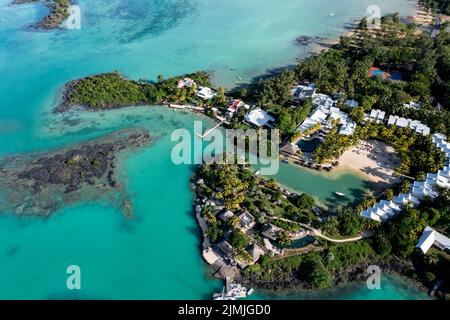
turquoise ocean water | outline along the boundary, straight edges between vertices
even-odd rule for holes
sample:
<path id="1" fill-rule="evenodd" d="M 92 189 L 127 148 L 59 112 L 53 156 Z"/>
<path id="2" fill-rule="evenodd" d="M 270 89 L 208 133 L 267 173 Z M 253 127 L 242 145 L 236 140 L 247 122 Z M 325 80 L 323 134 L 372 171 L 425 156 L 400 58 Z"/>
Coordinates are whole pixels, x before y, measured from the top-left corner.
<path id="1" fill-rule="evenodd" d="M 175 166 L 170 162 L 170 133 L 177 128 L 191 128 L 199 116 L 158 107 L 130 108 L 107 113 L 72 112 L 65 115 L 52 114 L 58 92 L 66 81 L 96 73 L 117 70 L 132 78 L 155 78 L 161 73 L 168 76 L 204 69 L 212 72 L 216 83 L 230 88 L 239 75 L 246 81 L 273 69 L 293 63 L 312 49 L 295 46 L 295 37 L 306 35 L 334 38 L 341 33 L 346 23 L 363 15 L 371 0 L 314 1 L 292 0 L 275 1 L 263 0 L 136 0 L 130 1 L 108 0 L 78 0 L 82 13 L 82 30 L 31 32 L 26 27 L 46 15 L 46 9 L 40 5 L 9 6 L 10 0 L 0 0 L 0 156 L 46 150 L 94 138 L 117 129 L 135 126 L 147 128 L 155 140 L 151 146 L 134 154 L 124 155 L 120 170 L 126 197 L 132 202 L 135 218 L 131 221 L 124 220 L 121 210 L 106 202 L 84 203 L 65 208 L 50 219 L 23 219 L 0 211 L 0 298 L 19 299 L 86 298 L 111 299 L 198 299 L 207 298 L 222 285 L 220 281 L 209 279 L 208 271 L 200 256 L 198 230 L 191 209 L 192 195 L 188 186 L 193 167 Z M 283 167 L 278 178 L 282 183 L 299 191 L 310 192 L 324 202 L 332 202 L 332 193 L 343 188 L 356 199 L 367 185 L 355 175 L 317 176 L 308 171 L 299 171 L 298 176 L 288 173 L 293 169 Z M 66 267 L 79 264 L 82 274 L 82 290 L 74 293 L 66 289 Z M 379 1 L 383 12 L 400 11 L 406 15 L 413 11 L 408 1 L 402 0 Z M 414 290 L 397 290 L 398 286 L 387 286 L 380 297 L 391 298 L 412 298 L 421 296 Z M 321 297 L 367 298 L 365 290 L 354 288 L 325 294 Z M 307 297 L 301 292 L 294 297 Z M 211 124 L 206 118 L 205 127 Z"/>

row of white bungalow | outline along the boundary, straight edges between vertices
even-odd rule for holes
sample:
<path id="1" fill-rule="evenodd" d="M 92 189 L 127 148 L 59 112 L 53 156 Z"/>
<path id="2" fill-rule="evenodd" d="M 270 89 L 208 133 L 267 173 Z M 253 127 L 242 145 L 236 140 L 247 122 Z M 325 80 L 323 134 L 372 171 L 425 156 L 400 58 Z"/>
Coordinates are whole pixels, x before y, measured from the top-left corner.
<path id="1" fill-rule="evenodd" d="M 392 201 L 383 200 L 372 207 L 362 212 L 360 216 L 380 222 L 384 222 L 394 217 L 401 212 L 403 207 L 408 205 L 417 206 L 421 203 L 419 202 L 426 197 L 436 198 L 438 194 L 435 187 L 438 186 L 448 188 L 450 188 L 450 167 L 449 163 L 450 155 L 450 143 L 448 143 L 444 135 L 437 133 L 432 136 L 434 144 L 446 155 L 446 164 L 443 169 L 434 174 L 432 173 L 427 174 L 426 181 L 415 181 L 411 188 L 410 193 L 397 195 Z"/>
<path id="2" fill-rule="evenodd" d="M 413 132 L 427 136 L 431 134 L 431 129 L 426 125 L 417 120 L 414 120 L 392 115 L 390 115 L 387 122 L 388 126 L 396 126 L 402 128 L 410 128 Z M 366 114 L 365 121 L 372 121 L 380 123 L 384 122 L 386 118 L 386 112 L 378 109 L 373 109 L 370 113 Z"/>

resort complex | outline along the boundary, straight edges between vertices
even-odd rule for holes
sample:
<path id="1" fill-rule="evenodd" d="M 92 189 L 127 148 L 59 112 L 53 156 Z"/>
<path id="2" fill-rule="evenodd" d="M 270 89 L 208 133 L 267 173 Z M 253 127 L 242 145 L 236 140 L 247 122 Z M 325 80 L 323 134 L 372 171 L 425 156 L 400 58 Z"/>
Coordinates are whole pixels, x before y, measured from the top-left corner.
<path id="1" fill-rule="evenodd" d="M 414 290 L 407 298 L 450 300 L 450 16 L 450 3 L 445 0 L 428 0 L 411 3 L 404 14 L 388 13 L 390 2 L 379 19 L 355 17 L 351 22 L 340 3 L 333 4 L 333 12 L 314 13 L 316 33 L 301 36 L 314 7 L 302 0 L 227 2 L 197 7 L 196 1 L 132 1 L 112 0 L 106 5 L 85 1 L 53 0 L 44 3 L 28 0 L 11 1 L 0 13 L 6 31 L 1 31 L 0 64 L 10 78 L 0 81 L 0 259 L 0 299 L 211 299 L 222 301 L 242 299 L 325 298 L 348 298 L 348 292 L 359 292 L 357 298 L 405 298 L 403 287 Z M 35 14 L 36 6 L 48 7 L 40 23 L 19 25 Z M 323 38 L 344 23 L 349 32 L 335 40 Z M 378 291 L 368 288 L 379 272 L 371 273 L 374 268 L 381 271 L 383 289 Z M 82 28 L 72 28 L 69 23 L 81 18 Z M 264 170 L 268 156 L 274 171 Z M 356 13 L 361 1 L 351 0 Z M 324 7 L 326 0 L 319 0 L 317 6 Z"/>

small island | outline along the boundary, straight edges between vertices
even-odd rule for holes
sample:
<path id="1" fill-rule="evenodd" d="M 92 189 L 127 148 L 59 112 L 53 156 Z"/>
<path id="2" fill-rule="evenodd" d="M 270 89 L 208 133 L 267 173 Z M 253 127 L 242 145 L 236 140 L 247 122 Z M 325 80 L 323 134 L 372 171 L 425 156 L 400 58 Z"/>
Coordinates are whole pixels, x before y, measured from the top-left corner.
<path id="1" fill-rule="evenodd" d="M 61 102 L 56 110 L 58 112 L 64 112 L 75 106 L 82 106 L 89 110 L 101 110 L 112 109 L 130 106 L 163 104 L 178 103 L 182 104 L 197 103 L 203 104 L 197 96 L 197 87 L 211 87 L 209 75 L 205 72 L 200 72 L 179 77 L 175 77 L 165 80 L 161 74 L 156 82 L 145 80 L 129 80 L 123 77 L 118 71 L 114 72 L 96 75 L 72 81 L 66 84 L 63 91 Z M 192 85 L 178 85 L 184 79 L 188 79 Z"/>
<path id="2" fill-rule="evenodd" d="M 49 14 L 36 24 L 33 27 L 37 29 L 48 30 L 60 28 L 61 24 L 69 17 L 70 13 L 70 7 L 72 4 L 72 0 L 54 0 L 46 4 L 50 10 Z M 39 0 L 14 0 L 12 4 L 16 5 L 28 3 L 34 3 Z"/>

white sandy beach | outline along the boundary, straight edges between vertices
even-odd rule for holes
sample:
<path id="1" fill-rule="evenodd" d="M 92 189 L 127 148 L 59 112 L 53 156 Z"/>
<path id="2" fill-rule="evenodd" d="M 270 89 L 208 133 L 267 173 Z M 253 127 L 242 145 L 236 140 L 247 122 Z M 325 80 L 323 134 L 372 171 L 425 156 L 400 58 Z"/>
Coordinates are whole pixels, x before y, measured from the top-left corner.
<path id="1" fill-rule="evenodd" d="M 400 164 L 400 160 L 396 154 L 395 150 L 390 146 L 378 141 L 370 140 L 368 141 L 361 141 L 359 145 L 348 150 L 338 159 L 339 165 L 335 170 L 335 172 L 344 171 L 351 171 L 362 175 L 367 179 L 372 182 L 388 185 L 392 184 L 398 181 L 398 177 L 394 176 L 394 169 Z"/>

